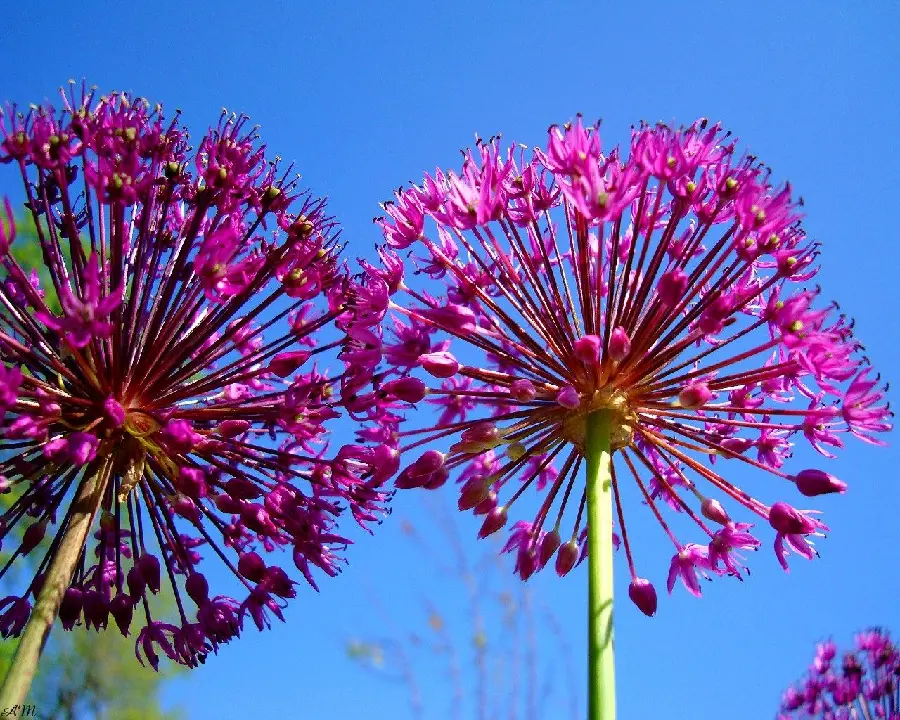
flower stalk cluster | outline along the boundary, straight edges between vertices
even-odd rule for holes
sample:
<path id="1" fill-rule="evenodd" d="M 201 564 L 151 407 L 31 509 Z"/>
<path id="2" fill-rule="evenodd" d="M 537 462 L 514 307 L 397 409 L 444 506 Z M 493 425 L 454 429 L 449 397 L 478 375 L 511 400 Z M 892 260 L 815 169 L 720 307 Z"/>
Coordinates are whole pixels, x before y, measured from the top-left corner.
<path id="1" fill-rule="evenodd" d="M 789 185 L 772 186 L 769 171 L 750 156 L 737 154 L 734 138 L 703 119 L 684 129 L 642 125 L 634 130 L 629 149 L 603 152 L 598 127 L 585 127 L 580 118 L 563 128 L 551 127 L 546 145 L 531 152 L 493 139 L 466 153 L 461 171 L 437 171 L 384 205 L 382 266 L 367 265 L 357 286 L 351 344 L 365 355 L 381 411 L 403 416 L 398 435 L 407 461 L 394 483 L 399 488 L 438 488 L 452 476 L 458 484 L 459 508 L 482 518 L 481 536 L 499 531 L 534 492 L 538 509 L 514 524 L 507 550 L 516 554 L 516 570 L 523 579 L 550 565 L 562 576 L 585 557 L 587 488 L 579 473 L 585 460 L 587 418 L 601 412 L 609 416 L 614 516 L 632 579 L 628 595 L 649 616 L 657 606 L 655 586 L 637 572 L 624 507 L 629 500 L 644 504 L 674 548 L 666 587 L 680 583 L 699 596 L 701 577 L 744 575 L 743 551 L 758 549 L 755 524 L 769 526 L 778 562 L 787 570 L 789 554 L 814 558 L 813 540 L 827 529 L 814 510 L 795 507 L 796 499 L 846 491 L 845 483 L 822 469 L 789 468 L 792 448 L 802 441 L 829 460 L 850 435 L 875 445 L 891 425 L 885 393 L 847 319 L 810 284 L 818 270 L 819 245 L 806 236 Z M 759 485 L 763 501 L 727 479 L 737 465 L 770 475 L 775 482 Z M 670 524 L 671 517 L 686 518 L 700 536 L 683 540 Z M 437 419 L 411 409 L 427 404 L 439 411 Z"/>
<path id="2" fill-rule="evenodd" d="M 18 637 L 43 604 L 69 629 L 77 625 L 103 630 L 112 622 L 125 636 L 136 631 L 137 657 L 157 668 L 160 654 L 191 667 L 240 634 L 248 620 L 263 630 L 298 591 L 282 561 L 286 550 L 300 576 L 316 588 L 315 574 L 334 576 L 341 568 L 340 550 L 350 542 L 337 530 L 337 517 L 346 508 L 364 528 L 379 520 L 388 493 L 381 488 L 399 462 L 392 446 L 365 439 L 329 453 L 327 439 L 330 423 L 350 411 L 337 389 L 347 381 L 342 364 L 332 378 L 327 367 L 340 345 L 349 283 L 339 259 L 338 228 L 321 201 L 298 188 L 289 171 L 270 161 L 245 117 L 225 114 L 192 150 L 177 113 L 171 121 L 141 98 L 73 90 L 63 95 L 64 109 L 34 108 L 24 116 L 9 106 L 0 123 L 0 161 L 19 173 L 43 258 L 43 271 L 63 311 L 51 311 L 38 273 L 23 269 L 8 251 L 15 234 L 9 201 L 0 239 L 0 490 L 15 498 L 0 519 L 0 540 L 17 543 L 0 575 L 25 555 L 37 554 L 37 573 L 15 594 L 0 599 L 0 633 Z M 227 595 L 212 592 L 203 569 L 221 562 L 236 578 Z M 178 608 L 175 621 L 155 617 L 150 599 L 169 583 Z"/>
<path id="3" fill-rule="evenodd" d="M 496 533 L 517 515 L 504 551 L 516 553 L 515 570 L 523 580 L 550 565 L 562 577 L 589 555 L 589 718 L 614 719 L 612 548 L 622 544 L 631 578 L 627 595 L 645 615 L 656 614 L 656 585 L 637 572 L 624 506 L 644 504 L 674 548 L 665 585 L 670 593 L 678 582 L 699 597 L 701 579 L 727 575 L 741 580 L 747 571 L 742 553 L 759 548 L 755 524 L 770 526 L 776 557 L 786 571 L 791 552 L 810 560 L 817 552 L 812 540 L 828 529 L 813 510 L 795 507 L 793 497 L 845 492 L 847 484 L 821 469 L 788 468 L 793 446 L 801 440 L 829 459 L 850 434 L 874 445 L 891 425 L 885 393 L 853 334 L 853 323 L 819 298 L 820 288 L 808 285 L 817 273 L 818 245 L 806 237 L 789 185 L 772 186 L 769 171 L 752 157 L 736 153 L 736 140 L 703 119 L 684 129 L 643 125 L 634 130 L 629 149 L 603 152 L 598 127 L 585 127 L 580 118 L 562 128 L 551 126 L 547 143 L 533 152 L 492 139 L 465 153 L 461 171 L 438 170 L 419 185 L 399 189 L 379 220 L 384 236 L 380 267 L 366 263 L 355 290 L 348 351 L 362 358 L 374 392 L 372 420 L 391 417 L 405 457 L 394 487 L 436 489 L 452 478 L 457 482 L 459 508 L 481 518 L 480 538 Z M 738 465 L 773 476 L 756 498 L 729 479 Z M 437 409 L 437 417 L 420 411 L 422 405 Z"/>

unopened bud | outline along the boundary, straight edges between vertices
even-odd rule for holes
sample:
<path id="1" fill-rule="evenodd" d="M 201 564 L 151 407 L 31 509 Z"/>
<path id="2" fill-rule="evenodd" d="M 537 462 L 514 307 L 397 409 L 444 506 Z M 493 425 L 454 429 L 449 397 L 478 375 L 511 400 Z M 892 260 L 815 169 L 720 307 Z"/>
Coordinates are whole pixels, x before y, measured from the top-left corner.
<path id="1" fill-rule="evenodd" d="M 727 513 L 724 508 L 718 500 L 711 498 L 705 498 L 701 505 L 701 512 L 703 516 L 711 521 L 726 527 L 731 521 Z"/>
<path id="2" fill-rule="evenodd" d="M 500 529 L 506 524 L 508 518 L 506 508 L 501 506 L 495 508 L 488 513 L 477 536 L 482 539 L 492 534 Z"/>
<path id="3" fill-rule="evenodd" d="M 628 591 L 629 597 L 636 606 L 647 616 L 651 617 L 656 613 L 657 607 L 657 595 L 654 587 L 650 581 L 642 578 L 635 577 L 630 583 Z"/>
<path id="4" fill-rule="evenodd" d="M 411 403 L 418 403 L 424 398 L 428 391 L 427 387 L 423 381 L 419 379 L 410 377 L 404 377 L 386 383 L 381 386 L 381 390 L 400 400 Z"/>
<path id="5" fill-rule="evenodd" d="M 223 437 L 232 438 L 244 433 L 251 427 L 251 423 L 245 420 L 225 420 L 216 427 L 216 432 Z"/>
<path id="6" fill-rule="evenodd" d="M 665 273 L 661 276 L 656 288 L 658 298 L 664 307 L 671 307 L 677 304 L 683 297 L 687 288 L 688 282 L 688 276 L 683 270 L 676 268 Z"/>
<path id="7" fill-rule="evenodd" d="M 529 402 L 536 397 L 537 392 L 532 382 L 526 379 L 519 379 L 511 383 L 509 390 L 510 395 L 517 400 L 521 402 Z"/>
<path id="8" fill-rule="evenodd" d="M 574 540 L 570 540 L 559 548 L 556 559 L 555 568 L 558 575 L 562 577 L 569 573 L 576 563 L 580 553 L 578 545 Z"/>
<path id="9" fill-rule="evenodd" d="M 155 594 L 159 592 L 160 588 L 160 563 L 156 556 L 148 554 L 144 554 L 138 560 L 137 565 L 144 580 L 148 588 Z"/>
<path id="10" fill-rule="evenodd" d="M 293 351 L 279 354 L 272 358 L 269 363 L 267 370 L 279 377 L 284 378 L 296 371 L 300 367 L 309 359 L 310 353 L 306 351 Z"/>
<path id="11" fill-rule="evenodd" d="M 134 603 L 132 599 L 129 595 L 122 593 L 118 593 L 112 600 L 109 605 L 109 611 L 112 615 L 119 629 L 123 636 L 127 637 L 129 633 L 129 629 L 133 614 Z"/>
<path id="12" fill-rule="evenodd" d="M 575 341 L 573 347 L 575 356 L 586 365 L 591 366 L 596 365 L 599 361 L 601 352 L 602 340 L 596 335 L 590 334 L 582 337 Z"/>
<path id="13" fill-rule="evenodd" d="M 188 594 L 199 607 L 208 601 L 209 586 L 204 574 L 195 572 L 189 576 L 185 582 L 185 588 Z"/>
<path id="14" fill-rule="evenodd" d="M 460 365 L 451 353 L 443 351 L 420 355 L 418 359 L 424 370 L 433 376 L 439 378 L 444 379 L 452 377 L 458 372 Z"/>
<path id="15" fill-rule="evenodd" d="M 474 508 L 487 498 L 489 493 L 490 483 L 486 478 L 480 477 L 473 477 L 468 480 L 462 485 L 458 502 L 458 510 L 465 511 Z"/>
<path id="16" fill-rule="evenodd" d="M 498 503 L 498 499 L 496 493 L 492 490 L 488 492 L 488 496 L 473 509 L 473 514 L 478 515 L 486 515 L 496 508 Z"/>
<path id="17" fill-rule="evenodd" d="M 449 471 L 446 467 L 442 467 L 429 475 L 427 481 L 421 486 L 428 490 L 434 490 L 443 486 L 449 477 Z"/>
<path id="18" fill-rule="evenodd" d="M 248 580 L 252 582 L 258 582 L 265 576 L 266 565 L 262 558 L 255 552 L 248 552 L 240 555 L 237 567 L 239 573 Z"/>
<path id="19" fill-rule="evenodd" d="M 578 392 L 572 385 L 567 385 L 560 389 L 556 397 L 556 402 L 561 406 L 568 409 L 574 410 L 580 408 L 581 400 Z"/>
<path id="20" fill-rule="evenodd" d="M 32 523 L 23 533 L 20 551 L 22 555 L 27 554 L 40 544 L 46 534 L 47 520 Z"/>
<path id="21" fill-rule="evenodd" d="M 543 568 L 558 549 L 561 543 L 560 533 L 554 529 L 545 535 L 540 544 L 538 558 L 540 567 Z"/>
<path id="22" fill-rule="evenodd" d="M 793 479 L 799 491 L 804 495 L 810 497 L 832 493 L 844 493 L 847 489 L 847 484 L 832 475 L 816 469 L 808 469 L 800 472 Z"/>
<path id="23" fill-rule="evenodd" d="M 623 327 L 619 326 L 612 330 L 609 342 L 609 356 L 613 361 L 620 362 L 630 354 L 631 348 L 631 342 L 629 337 Z"/>
<path id="24" fill-rule="evenodd" d="M 697 382 L 684 386 L 679 394 L 678 399 L 679 404 L 682 408 L 689 409 L 697 409 L 702 407 L 709 401 L 713 394 L 705 382 Z"/>

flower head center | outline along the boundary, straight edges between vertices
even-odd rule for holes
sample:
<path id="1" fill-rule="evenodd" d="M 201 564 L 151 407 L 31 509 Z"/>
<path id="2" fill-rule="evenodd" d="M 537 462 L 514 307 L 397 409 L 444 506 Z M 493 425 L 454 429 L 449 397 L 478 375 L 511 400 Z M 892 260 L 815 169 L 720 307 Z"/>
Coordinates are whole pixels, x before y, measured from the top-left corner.
<path id="1" fill-rule="evenodd" d="M 583 451 L 585 439 L 587 418 L 592 412 L 607 411 L 610 415 L 610 435 L 611 449 L 614 451 L 631 445 L 634 437 L 634 428 L 637 422 L 637 417 L 630 407 L 627 393 L 621 390 L 604 387 L 595 390 L 590 399 L 582 396 L 581 406 L 577 410 L 565 412 L 565 417 L 562 421 L 561 436 Z"/>

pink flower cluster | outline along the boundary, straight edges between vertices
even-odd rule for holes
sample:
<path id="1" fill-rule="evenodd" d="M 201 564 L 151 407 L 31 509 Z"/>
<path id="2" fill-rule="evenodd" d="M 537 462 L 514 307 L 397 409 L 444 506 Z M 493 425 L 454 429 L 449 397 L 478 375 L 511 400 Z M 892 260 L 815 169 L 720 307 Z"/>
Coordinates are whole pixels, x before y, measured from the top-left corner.
<path id="1" fill-rule="evenodd" d="M 804 440 L 827 460 L 850 434 L 874 445 L 891 424 L 885 394 L 852 332 L 852 324 L 810 284 L 817 271 L 818 245 L 807 238 L 788 185 L 772 186 L 769 171 L 749 156 L 738 154 L 732 137 L 703 119 L 684 129 L 643 125 L 634 130 L 629 149 L 603 152 L 598 129 L 577 121 L 550 129 L 547 145 L 532 152 L 491 140 L 466 153 L 460 171 L 437 170 L 384 205 L 381 265 L 366 264 L 355 289 L 346 358 L 373 386 L 366 405 L 373 427 L 394 427 L 407 460 L 394 485 L 399 488 L 440 488 L 451 476 L 458 484 L 459 508 L 482 518 L 481 537 L 505 526 L 515 504 L 531 517 L 517 521 L 505 550 L 516 552 L 516 569 L 523 580 L 552 562 L 563 576 L 586 554 L 585 487 L 578 474 L 584 462 L 586 417 L 605 412 L 612 427 L 614 511 L 632 578 L 629 594 L 644 613 L 656 612 L 655 586 L 636 572 L 623 505 L 644 503 L 674 547 L 667 584 L 670 592 L 677 580 L 698 596 L 701 576 L 743 576 L 742 551 L 757 549 L 753 518 L 772 528 L 777 559 L 786 568 L 790 552 L 809 559 L 817 553 L 811 540 L 827 528 L 810 510 L 798 509 L 780 498 L 844 492 L 847 485 L 822 469 L 787 469 L 795 442 Z M 770 503 L 749 495 L 726 478 L 738 465 L 767 473 L 782 483 L 761 485 Z M 682 541 L 670 525 L 671 518 L 701 534 L 697 542 Z"/>
<path id="2" fill-rule="evenodd" d="M 0 539 L 17 543 L 3 572 L 24 555 L 35 554 L 38 572 L 18 594 L 0 600 L 0 633 L 12 637 L 22 630 L 89 478 L 99 479 L 101 490 L 94 525 L 60 608 L 62 625 L 102 629 L 112 620 L 125 636 L 137 624 L 137 655 L 157 668 L 160 653 L 192 667 L 240 633 L 247 618 L 262 630 L 296 593 L 296 583 L 281 563 L 287 550 L 299 575 L 316 588 L 315 572 L 333 577 L 340 569 L 339 551 L 350 542 L 337 532 L 336 519 L 345 507 L 364 528 L 380 518 L 388 493 L 381 487 L 399 463 L 390 435 L 362 431 L 358 443 L 328 452 L 328 426 L 335 419 L 358 411 L 345 392 L 351 377 L 340 364 L 333 378 L 322 364 L 335 357 L 350 284 L 338 260 L 337 226 L 325 213 L 324 202 L 299 191 L 287 172 L 270 162 L 244 117 L 224 114 L 191 154 L 179 117 L 166 121 L 160 109 L 121 93 L 103 97 L 72 90 L 59 114 L 47 106 L 20 116 L 12 106 L 0 122 L 0 161 L 19 171 L 43 260 L 39 273 L 29 275 L 9 251 L 15 233 L 10 203 L 0 239 L 0 491 L 11 494 L 0 520 Z M 238 597 L 210 592 L 203 568 L 222 562 L 235 576 Z M 177 618 L 156 618 L 147 599 L 168 584 L 175 595 Z M 41 286 L 41 277 L 62 308 L 55 313 Z"/>
<path id="3" fill-rule="evenodd" d="M 886 630 L 875 628 L 858 634 L 855 639 L 855 648 L 843 655 L 840 665 L 836 665 L 837 645 L 830 640 L 817 644 L 815 657 L 806 678 L 798 685 L 790 687 L 784 694 L 780 713 L 776 720 L 855 720 L 859 718 L 890 720 L 900 720 L 900 654 Z"/>

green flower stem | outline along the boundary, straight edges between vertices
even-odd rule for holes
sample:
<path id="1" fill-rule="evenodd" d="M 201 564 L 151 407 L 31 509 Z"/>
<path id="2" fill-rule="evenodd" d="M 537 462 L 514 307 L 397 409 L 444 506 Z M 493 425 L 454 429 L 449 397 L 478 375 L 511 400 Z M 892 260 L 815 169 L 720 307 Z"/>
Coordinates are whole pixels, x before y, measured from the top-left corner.
<path id="1" fill-rule="evenodd" d="M 601 410 L 588 415 L 586 425 L 585 454 L 587 474 L 589 604 L 588 720 L 616 720 L 614 652 L 613 647 L 613 512 L 612 507 L 610 431 L 611 413 Z"/>
<path id="2" fill-rule="evenodd" d="M 82 482 L 73 503 L 70 519 L 56 552 L 45 575 L 43 585 L 29 619 L 25 626 L 0 693 L 0 709 L 23 705 L 37 670 L 38 662 L 50 630 L 57 617 L 64 593 L 70 583 L 85 546 L 85 542 L 101 502 L 111 469 L 111 461 L 107 459 L 96 466 L 96 470 Z"/>

